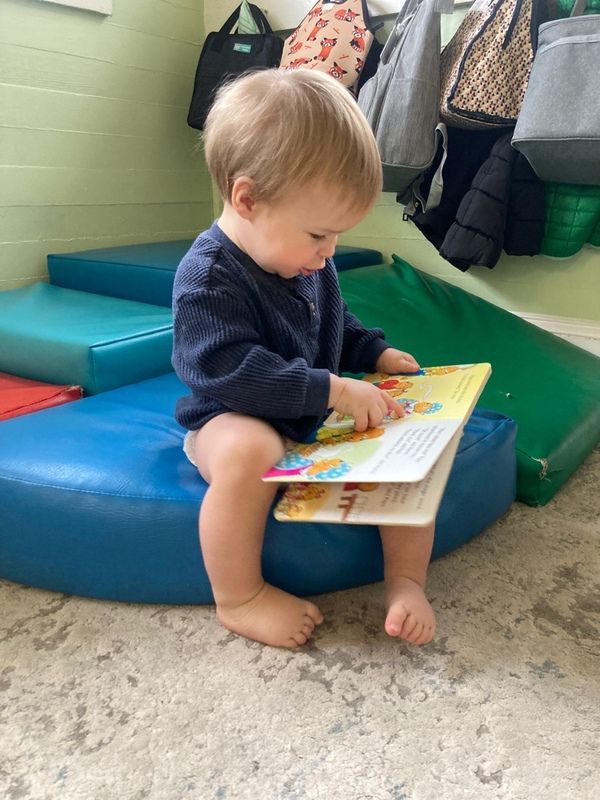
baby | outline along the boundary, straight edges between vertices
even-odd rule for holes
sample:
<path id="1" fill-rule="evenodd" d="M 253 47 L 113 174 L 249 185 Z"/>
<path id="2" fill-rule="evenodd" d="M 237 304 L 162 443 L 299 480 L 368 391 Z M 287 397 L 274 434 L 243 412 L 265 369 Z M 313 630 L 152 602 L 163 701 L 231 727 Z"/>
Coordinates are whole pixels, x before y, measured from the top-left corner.
<path id="1" fill-rule="evenodd" d="M 373 134 L 352 96 L 330 76 L 307 69 L 295 71 L 265 70 L 243 76 L 221 89 L 206 121 L 204 154 L 225 206 L 219 219 L 197 238 L 177 269 L 174 288 L 174 368 L 191 393 L 177 401 L 176 418 L 188 430 L 183 449 L 209 485 L 201 507 L 199 525 L 202 556 L 215 598 L 217 618 L 228 630 L 265 644 L 293 648 L 306 643 L 323 619 L 317 605 L 265 583 L 261 573 L 261 555 L 265 523 L 278 485 L 261 481 L 261 475 L 284 455 L 287 439 L 306 440 L 332 410 L 354 416 L 357 432 L 378 425 L 389 410 L 402 415 L 402 407 L 385 392 L 367 382 L 340 376 L 340 372 L 415 372 L 420 367 L 413 357 L 388 345 L 381 329 L 365 329 L 342 301 L 333 257 L 338 235 L 356 225 L 372 207 L 381 189 L 381 163 Z M 431 641 L 436 619 L 424 592 L 434 528 L 381 527 L 380 532 L 384 557 L 386 632 L 416 645 Z"/>

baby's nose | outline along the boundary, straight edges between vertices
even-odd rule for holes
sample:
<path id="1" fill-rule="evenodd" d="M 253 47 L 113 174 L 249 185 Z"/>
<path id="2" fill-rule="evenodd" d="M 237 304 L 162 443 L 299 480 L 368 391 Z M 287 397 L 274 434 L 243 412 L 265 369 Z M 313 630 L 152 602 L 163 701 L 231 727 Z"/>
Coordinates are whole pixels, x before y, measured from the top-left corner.
<path id="1" fill-rule="evenodd" d="M 319 250 L 319 254 L 323 259 L 330 258 L 334 255 L 335 249 L 337 242 L 337 235 L 332 237 L 328 237 L 323 243 Z"/>

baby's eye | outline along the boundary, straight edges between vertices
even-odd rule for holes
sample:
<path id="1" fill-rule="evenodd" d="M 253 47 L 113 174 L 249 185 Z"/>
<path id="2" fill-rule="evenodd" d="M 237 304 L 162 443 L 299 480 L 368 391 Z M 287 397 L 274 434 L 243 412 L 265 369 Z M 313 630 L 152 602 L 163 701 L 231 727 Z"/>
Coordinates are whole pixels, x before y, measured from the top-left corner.
<path id="1" fill-rule="evenodd" d="M 320 235 L 312 233 L 310 235 L 313 240 L 319 241 L 324 240 L 326 237 L 324 235 Z"/>

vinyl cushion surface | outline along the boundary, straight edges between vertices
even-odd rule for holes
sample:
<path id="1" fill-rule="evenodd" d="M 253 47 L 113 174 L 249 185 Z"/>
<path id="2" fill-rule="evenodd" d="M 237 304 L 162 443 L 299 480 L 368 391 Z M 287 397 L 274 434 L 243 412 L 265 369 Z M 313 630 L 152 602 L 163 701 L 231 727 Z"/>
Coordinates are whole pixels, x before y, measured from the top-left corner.
<path id="1" fill-rule="evenodd" d="M 0 424 L 0 574 L 3 578 L 47 589 L 95 597 L 144 602 L 203 603 L 213 600 L 198 546 L 197 519 L 199 505 L 207 487 L 181 450 L 184 432 L 173 420 L 174 401 L 185 391 L 172 373 Z M 515 495 L 514 422 L 494 412 L 476 411 L 468 422 L 438 516 L 434 556 L 454 550 L 487 527 L 510 507 Z M 296 594 L 313 594 L 378 581 L 383 577 L 379 533 L 372 527 L 299 523 L 279 523 L 269 516 L 262 562 L 266 579 Z"/>
<path id="2" fill-rule="evenodd" d="M 23 377 L 55 384 L 77 384 L 82 386 L 86 394 L 94 394 L 169 371 L 172 346 L 172 322 L 170 310 L 157 306 L 66 289 L 41 283 L 30 286 L 0 293 L 0 370 Z"/>
<path id="3" fill-rule="evenodd" d="M 415 269 L 397 256 L 392 264 L 356 270 L 340 275 L 342 293 L 351 310 L 367 325 L 381 325 L 390 343 L 410 352 L 424 365 L 491 362 L 493 372 L 479 402 L 480 406 L 494 410 L 515 419 L 517 423 L 517 497 L 532 505 L 544 504 L 549 501 L 600 439 L 600 359 L 494 305 L 444 281 Z"/>
<path id="4" fill-rule="evenodd" d="M 167 306 L 171 307 L 173 281 L 177 266 L 193 242 L 188 239 L 123 246 L 69 253 L 50 254 L 47 258 L 50 281 L 53 285 L 110 296 Z M 338 271 L 382 263 L 382 253 L 374 249 L 346 246 L 337 246 L 333 257 Z"/>
<path id="5" fill-rule="evenodd" d="M 0 421 L 54 406 L 80 399 L 82 395 L 82 390 L 81 386 L 51 384 L 31 380 L 0 372 Z"/>

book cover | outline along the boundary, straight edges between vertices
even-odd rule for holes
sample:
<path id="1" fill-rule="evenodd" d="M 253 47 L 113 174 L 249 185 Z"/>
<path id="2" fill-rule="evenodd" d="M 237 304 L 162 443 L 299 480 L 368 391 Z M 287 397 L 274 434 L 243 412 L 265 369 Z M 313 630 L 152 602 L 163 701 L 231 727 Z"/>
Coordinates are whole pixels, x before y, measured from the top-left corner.
<path id="1" fill-rule="evenodd" d="M 491 373 L 489 363 L 424 367 L 416 373 L 397 375 L 371 374 L 364 377 L 388 392 L 404 407 L 405 416 L 398 418 L 386 417 L 380 425 L 360 433 L 354 430 L 352 418 L 332 413 L 318 430 L 315 442 L 295 444 L 273 468 L 263 475 L 263 480 L 287 483 L 414 483 L 423 481 L 457 432 L 461 431 Z"/>
<path id="2" fill-rule="evenodd" d="M 435 519 L 462 434 L 462 428 L 454 436 L 428 474 L 422 481 L 409 483 L 293 483 L 288 486 L 273 512 L 276 519 L 283 522 L 306 521 L 353 524 L 403 525 L 420 526 L 428 525 Z"/>

